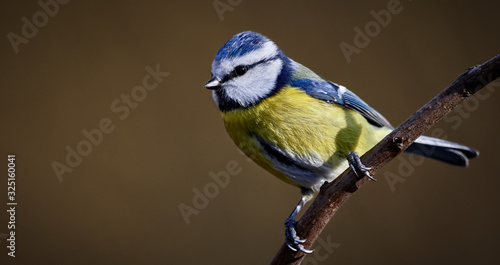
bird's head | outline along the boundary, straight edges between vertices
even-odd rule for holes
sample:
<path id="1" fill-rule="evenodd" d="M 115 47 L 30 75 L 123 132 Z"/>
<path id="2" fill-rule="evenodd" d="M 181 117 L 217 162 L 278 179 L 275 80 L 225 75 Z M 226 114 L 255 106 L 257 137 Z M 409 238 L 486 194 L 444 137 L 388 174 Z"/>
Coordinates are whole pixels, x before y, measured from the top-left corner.
<path id="1" fill-rule="evenodd" d="M 283 53 L 276 44 L 266 37 L 258 33 L 247 31 L 238 34 L 234 36 L 223 45 L 216 55 L 211 68 L 212 77 L 205 85 L 206 88 L 213 90 L 213 97 L 218 107 L 223 111 L 245 108 L 252 106 L 276 92 L 284 82 L 287 82 L 291 74 L 289 69 L 290 61 Z"/>

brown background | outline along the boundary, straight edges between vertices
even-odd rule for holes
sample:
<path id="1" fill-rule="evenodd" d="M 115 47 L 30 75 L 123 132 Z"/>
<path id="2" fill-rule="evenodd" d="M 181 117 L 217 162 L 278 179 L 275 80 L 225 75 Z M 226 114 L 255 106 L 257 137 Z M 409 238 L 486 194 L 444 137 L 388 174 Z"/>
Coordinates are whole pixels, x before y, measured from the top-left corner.
<path id="1" fill-rule="evenodd" d="M 283 241 L 283 222 L 299 198 L 299 190 L 277 180 L 243 157 L 226 134 L 218 111 L 203 84 L 208 80 L 211 63 L 219 47 L 233 35 L 244 30 L 260 31 L 276 42 L 288 56 L 312 69 L 324 77 L 344 85 L 355 92 L 397 125 L 449 84 L 470 66 L 484 62 L 499 52 L 499 4 L 488 1 L 402 1 L 403 12 L 391 17 L 391 22 L 348 64 L 339 47 L 342 40 L 353 45 L 354 29 L 374 20 L 369 11 L 385 9 L 389 1 L 290 1 L 279 3 L 264 1 L 243 1 L 220 19 L 210 1 L 70 1 L 26 44 L 21 44 L 17 55 L 6 37 L 9 32 L 21 34 L 22 16 L 30 18 L 41 9 L 36 1 L 18 1 L 2 5 L 0 13 L 1 91 L 0 149 L 4 158 L 12 152 L 17 156 L 17 188 L 16 259 L 8 258 L 4 238 L 0 238 L 0 264 L 268 264 Z M 497 92 L 471 103 L 460 123 L 442 121 L 433 128 L 441 128 L 449 139 L 475 147 L 482 152 L 466 169 L 427 160 L 392 192 L 384 176 L 389 172 L 397 174 L 400 161 L 395 160 L 376 176 L 380 181 L 367 184 L 348 201 L 320 237 L 340 245 L 330 254 L 318 244 L 314 245 L 324 261 L 310 259 L 303 264 L 476 264 L 491 262 L 497 258 L 500 233 L 498 208 L 500 179 L 498 172 L 500 140 L 498 96 Z M 84 138 L 81 129 L 95 129 L 102 118 L 109 118 L 116 127 L 72 172 L 64 174 L 63 182 L 59 182 L 51 166 L 52 161 L 64 163 L 67 144 L 73 148 Z M 236 161 L 241 171 L 186 225 L 178 207 L 181 202 L 192 206 L 193 188 L 202 189 L 211 182 L 210 173 L 224 170 L 229 161 Z M 157 66 L 171 74 L 121 121 L 110 109 L 111 102 L 142 83 L 146 65 Z M 2 195 L 0 218 L 0 235 L 7 233 L 6 196 Z M 5 194 L 7 182 L 5 178 L 0 183 L 0 191 Z M 499 81 L 491 89 L 500 89 Z M 6 161 L 1 168 L 7 170 Z"/>

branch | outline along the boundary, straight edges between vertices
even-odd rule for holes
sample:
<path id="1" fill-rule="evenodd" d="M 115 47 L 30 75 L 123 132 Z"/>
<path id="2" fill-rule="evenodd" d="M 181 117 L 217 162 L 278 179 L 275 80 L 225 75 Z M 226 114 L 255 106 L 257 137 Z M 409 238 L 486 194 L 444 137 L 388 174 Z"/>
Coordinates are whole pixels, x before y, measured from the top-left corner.
<path id="1" fill-rule="evenodd" d="M 466 98 L 472 95 L 491 82 L 500 77 L 500 54 L 481 65 L 472 67 L 462 74 L 448 87 L 410 117 L 375 146 L 361 157 L 363 164 L 372 168 L 371 173 L 374 174 L 408 147 L 420 136 Z M 363 183 L 367 181 L 367 177 L 360 179 L 348 168 L 343 174 L 330 183 L 323 185 L 318 195 L 299 221 L 296 227 L 298 235 L 305 240 L 304 247 L 309 250 L 312 245 L 329 221 L 341 206 Z M 300 264 L 306 255 L 299 251 L 293 252 L 284 243 L 270 264 Z"/>

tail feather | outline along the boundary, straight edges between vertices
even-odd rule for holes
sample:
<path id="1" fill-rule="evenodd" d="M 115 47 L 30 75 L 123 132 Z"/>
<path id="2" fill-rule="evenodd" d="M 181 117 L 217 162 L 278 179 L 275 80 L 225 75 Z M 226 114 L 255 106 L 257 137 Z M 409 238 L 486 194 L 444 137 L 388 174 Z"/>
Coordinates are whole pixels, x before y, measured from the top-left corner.
<path id="1" fill-rule="evenodd" d="M 423 156 L 434 159 L 451 164 L 459 166 L 468 166 L 469 159 L 479 156 L 479 151 L 470 147 L 447 141 L 435 138 L 425 136 L 421 136 L 411 145 L 404 151 L 407 152 Z"/>

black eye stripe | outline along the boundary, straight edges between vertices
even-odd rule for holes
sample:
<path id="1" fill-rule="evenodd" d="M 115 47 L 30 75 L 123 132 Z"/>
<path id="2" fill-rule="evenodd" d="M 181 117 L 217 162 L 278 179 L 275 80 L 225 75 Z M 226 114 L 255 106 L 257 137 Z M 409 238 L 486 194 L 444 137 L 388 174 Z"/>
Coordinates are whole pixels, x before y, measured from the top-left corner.
<path id="1" fill-rule="evenodd" d="M 274 58 L 265 59 L 249 65 L 239 65 L 234 68 L 230 73 L 225 76 L 224 77 L 221 81 L 221 83 L 223 83 L 233 78 L 240 76 L 236 72 L 236 68 L 241 67 L 245 67 L 246 69 L 245 73 L 249 71 L 251 69 L 260 64 L 275 60 L 275 59 L 279 59 L 276 57 L 272 57 Z"/>
<path id="2" fill-rule="evenodd" d="M 241 76 L 245 74 L 248 70 L 248 67 L 245 65 L 241 65 L 236 67 L 235 68 L 233 71 L 237 76 Z"/>

